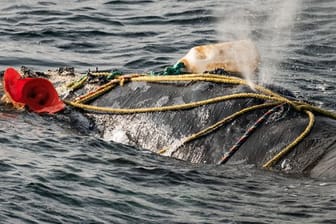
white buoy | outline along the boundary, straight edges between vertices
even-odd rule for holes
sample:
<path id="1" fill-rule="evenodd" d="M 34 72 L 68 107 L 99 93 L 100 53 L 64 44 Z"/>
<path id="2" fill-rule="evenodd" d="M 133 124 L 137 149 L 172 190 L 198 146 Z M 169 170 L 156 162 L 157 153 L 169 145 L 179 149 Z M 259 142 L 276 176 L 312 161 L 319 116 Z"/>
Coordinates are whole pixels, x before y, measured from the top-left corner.
<path id="1" fill-rule="evenodd" d="M 239 75 L 244 76 L 246 74 L 250 75 L 255 72 L 258 66 L 260 59 L 260 57 L 257 49 L 253 42 L 249 40 L 240 40 L 236 41 L 205 45 L 193 47 L 185 56 L 178 61 L 183 63 L 185 67 L 185 72 L 192 73 L 203 73 L 206 71 L 212 71 L 218 69 L 223 69 L 228 72 L 241 74 Z"/>

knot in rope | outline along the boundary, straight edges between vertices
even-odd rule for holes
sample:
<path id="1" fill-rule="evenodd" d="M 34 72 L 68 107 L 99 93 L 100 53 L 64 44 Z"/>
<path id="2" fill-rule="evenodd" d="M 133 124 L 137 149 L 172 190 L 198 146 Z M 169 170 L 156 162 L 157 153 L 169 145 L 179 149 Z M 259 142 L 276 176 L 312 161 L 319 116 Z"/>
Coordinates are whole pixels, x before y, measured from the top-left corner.
<path id="1" fill-rule="evenodd" d="M 156 76 L 169 75 L 179 75 L 183 73 L 185 71 L 183 71 L 185 67 L 184 63 L 180 62 L 176 63 L 175 65 L 166 67 L 163 71 L 155 72 L 152 71 L 148 74 Z"/>

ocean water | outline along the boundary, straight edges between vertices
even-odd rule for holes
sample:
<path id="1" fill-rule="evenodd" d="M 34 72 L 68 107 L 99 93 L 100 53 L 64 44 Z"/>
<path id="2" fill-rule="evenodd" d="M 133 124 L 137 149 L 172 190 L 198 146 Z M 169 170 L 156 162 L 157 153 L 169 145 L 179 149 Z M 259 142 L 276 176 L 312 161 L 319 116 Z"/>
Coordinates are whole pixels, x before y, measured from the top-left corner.
<path id="1" fill-rule="evenodd" d="M 314 179 L 269 172 L 248 165 L 236 164 L 223 166 L 209 165 L 197 165 L 156 155 L 143 150 L 109 142 L 79 133 L 50 119 L 31 113 L 14 111 L 8 107 L 0 104 L 0 223 L 336 223 L 336 180 Z M 117 69 L 127 72 L 144 72 L 161 69 L 173 64 L 193 46 L 229 40 L 249 38 L 255 42 L 261 52 L 260 82 L 275 83 L 316 104 L 329 109 L 336 109 L 334 98 L 336 91 L 336 2 L 332 0 L 243 0 L 239 1 L 227 0 L 67 0 L 63 1 L 51 0 L 2 0 L 0 6 L 0 71 L 9 66 L 19 67 L 23 65 L 39 71 L 65 66 L 74 66 L 78 72 L 90 69 Z"/>

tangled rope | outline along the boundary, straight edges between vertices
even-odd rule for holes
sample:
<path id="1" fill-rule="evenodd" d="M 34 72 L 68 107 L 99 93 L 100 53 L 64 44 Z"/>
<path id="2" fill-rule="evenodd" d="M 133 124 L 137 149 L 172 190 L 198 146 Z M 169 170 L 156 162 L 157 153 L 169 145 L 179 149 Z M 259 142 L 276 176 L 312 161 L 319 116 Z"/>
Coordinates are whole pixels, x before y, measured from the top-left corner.
<path id="1" fill-rule="evenodd" d="M 289 105 L 297 111 L 306 113 L 309 118 L 309 123 L 305 129 L 293 142 L 289 144 L 270 160 L 263 165 L 264 169 L 273 166 L 296 146 L 309 134 L 313 127 L 315 121 L 313 112 L 318 113 L 336 120 L 336 113 L 322 109 L 302 101 L 291 100 L 262 86 L 254 85 L 253 88 L 259 93 L 240 93 L 229 95 L 215 97 L 204 100 L 182 104 L 157 107 L 133 108 L 115 108 L 103 107 L 85 104 L 85 103 L 98 97 L 109 91 L 119 84 L 123 85 L 128 82 L 174 83 L 179 82 L 200 81 L 234 85 L 249 85 L 246 81 L 236 77 L 211 74 L 192 74 L 180 75 L 158 76 L 153 76 L 134 74 L 132 75 L 121 75 L 101 86 L 95 90 L 75 99 L 74 101 L 65 101 L 68 105 L 88 111 L 94 112 L 120 114 L 148 113 L 153 112 L 160 112 L 176 110 L 184 110 L 225 101 L 235 99 L 240 99 L 251 98 L 260 99 L 272 102 L 253 106 L 243 109 L 196 133 L 193 134 L 182 141 L 182 145 L 192 141 L 210 133 L 241 115 L 259 109 L 266 108 L 272 106 L 277 108 L 277 105 L 281 105 L 285 104 Z M 227 154 L 222 157 L 219 163 L 223 163 L 228 160 L 244 141 L 240 141 L 232 147 Z M 258 123 L 255 128 L 274 110 L 271 109 Z M 160 154 L 166 153 L 167 149 L 158 150 Z"/>

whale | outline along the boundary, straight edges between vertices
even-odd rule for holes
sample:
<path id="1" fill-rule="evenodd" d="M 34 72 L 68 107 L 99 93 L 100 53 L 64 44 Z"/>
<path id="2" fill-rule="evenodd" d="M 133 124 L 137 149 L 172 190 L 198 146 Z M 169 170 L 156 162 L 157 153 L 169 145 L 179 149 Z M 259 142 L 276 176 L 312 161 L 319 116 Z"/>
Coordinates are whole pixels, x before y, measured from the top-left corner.
<path id="1" fill-rule="evenodd" d="M 78 103 L 81 96 L 103 86 L 94 81 L 75 91 L 66 93 L 65 99 L 78 99 L 73 101 L 64 100 L 68 105 L 66 110 L 56 115 L 59 121 L 65 120 L 80 132 L 93 134 L 108 141 L 116 142 L 142 149 L 148 150 L 154 153 L 197 164 L 215 164 L 220 165 L 241 163 L 253 165 L 260 168 L 293 175 L 300 175 L 318 178 L 336 178 L 336 139 L 335 135 L 336 127 L 335 116 L 310 104 L 305 100 L 299 99 L 292 93 L 284 88 L 273 86 L 266 87 L 260 86 L 250 86 L 242 79 L 219 74 L 192 74 L 177 76 L 152 76 L 135 74 L 122 76 L 106 83 L 113 83 L 113 88 L 98 96 L 88 99 L 83 103 Z M 58 71 L 48 75 L 49 79 L 59 87 L 57 91 L 62 92 L 65 80 L 77 80 L 80 76 L 72 72 L 63 74 Z M 279 153 L 291 145 L 291 149 L 279 157 Z M 258 90 L 262 90 L 271 94 L 259 96 Z M 298 141 L 298 136 L 303 135 L 302 139 Z M 309 125 L 309 132 L 304 133 Z M 277 161 L 271 160 L 278 156 Z"/>
<path id="2" fill-rule="evenodd" d="M 229 164 L 248 164 L 260 168 L 293 175 L 309 176 L 315 178 L 336 178 L 336 114 L 313 105 L 306 99 L 299 98 L 287 89 L 274 85 L 254 84 L 238 75 L 241 64 L 250 63 L 249 70 L 254 72 L 260 56 L 256 53 L 251 54 L 253 59 L 235 62 L 236 49 L 255 49 L 251 42 L 242 41 L 242 45 L 230 44 L 211 45 L 210 47 L 194 48 L 173 67 L 162 73 L 150 74 L 124 74 L 113 71 L 90 71 L 80 73 L 71 68 L 61 68 L 44 72 L 35 72 L 24 67 L 20 70 L 23 75 L 15 74 L 15 80 L 7 83 L 8 91 L 16 94 L 4 98 L 17 98 L 18 102 L 13 105 L 22 110 L 25 106 L 24 98 L 40 112 L 58 112 L 44 116 L 61 123 L 63 127 L 69 127 L 83 134 L 94 135 L 107 141 L 111 141 L 150 151 L 163 156 L 198 164 L 215 164 L 222 166 Z M 43 99 L 50 96 L 41 94 L 44 90 L 41 83 L 46 83 L 45 78 L 57 88 L 52 92 L 54 104 L 48 104 L 47 109 L 39 105 Z M 24 97 L 15 92 L 16 82 L 28 94 Z M 216 54 L 220 60 L 225 56 L 231 59 L 224 63 L 209 60 Z M 207 60 L 198 69 L 196 60 Z M 224 67 L 206 71 L 215 65 L 223 65 Z M 187 60 L 189 68 L 180 65 Z M 61 99 L 55 96 L 56 90 Z M 220 51 L 215 47 L 224 47 Z M 36 88 L 32 93 L 29 88 Z M 173 71 L 169 75 L 166 71 Z M 215 49 L 215 54 L 210 52 Z M 38 98 L 28 99 L 33 96 Z"/>

